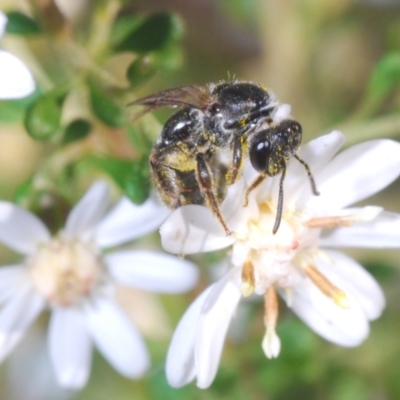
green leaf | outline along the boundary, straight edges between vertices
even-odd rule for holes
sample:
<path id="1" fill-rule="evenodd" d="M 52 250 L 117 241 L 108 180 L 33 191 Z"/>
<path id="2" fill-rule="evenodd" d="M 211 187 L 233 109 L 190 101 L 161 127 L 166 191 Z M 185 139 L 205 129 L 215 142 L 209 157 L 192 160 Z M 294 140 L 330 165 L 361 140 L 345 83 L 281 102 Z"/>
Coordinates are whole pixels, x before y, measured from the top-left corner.
<path id="1" fill-rule="evenodd" d="M 117 19 L 114 24 L 111 31 L 110 36 L 110 42 L 113 47 L 117 47 L 124 40 L 143 23 L 145 17 L 141 15 L 129 15 L 127 16 L 122 16 Z"/>
<path id="2" fill-rule="evenodd" d="M 123 119 L 123 113 L 119 105 L 97 87 L 91 84 L 90 89 L 91 104 L 93 111 L 98 118 L 103 122 L 108 125 L 114 127 L 118 127 L 122 125 Z"/>
<path id="3" fill-rule="evenodd" d="M 400 83 L 400 52 L 392 52 L 383 56 L 376 66 L 373 72 L 367 88 L 367 98 L 368 98 L 375 103 L 383 100 L 392 92 L 393 92 Z"/>
<path id="4" fill-rule="evenodd" d="M 127 78 L 133 88 L 135 88 L 149 79 L 155 74 L 157 70 L 158 64 L 155 60 L 154 56 L 150 55 L 146 55 L 137 58 L 129 67 L 127 71 Z"/>
<path id="5" fill-rule="evenodd" d="M 138 161 L 130 161 L 117 159 L 109 157 L 101 157 L 101 158 L 92 159 L 98 167 L 108 174 L 123 191 L 126 196 L 133 202 L 137 204 L 141 204 L 148 198 L 150 187 L 150 181 L 147 157 L 145 157 Z"/>
<path id="6" fill-rule="evenodd" d="M 16 11 L 11 11 L 6 14 L 8 21 L 6 27 L 6 32 L 12 34 L 27 36 L 28 35 L 35 35 L 41 33 L 41 28 L 35 20 L 28 16 L 20 12 Z"/>
<path id="7" fill-rule="evenodd" d="M 169 44 L 180 40 L 183 34 L 183 25 L 180 19 L 174 14 L 166 12 L 154 14 L 143 20 L 141 24 L 122 40 L 115 48 L 118 51 L 132 51 L 141 54 L 145 54 L 154 51 L 158 51 L 160 50 Z"/>
<path id="8" fill-rule="evenodd" d="M 63 139 L 62 143 L 65 145 L 75 141 L 83 139 L 88 136 L 90 132 L 92 127 L 89 121 L 82 119 L 76 119 L 68 124 L 65 130 Z"/>
<path id="9" fill-rule="evenodd" d="M 183 61 L 183 53 L 181 47 L 176 44 L 171 44 L 155 54 L 155 59 L 160 69 L 161 69 L 167 72 L 173 72 L 177 70 L 182 67 Z"/>
<path id="10" fill-rule="evenodd" d="M 32 101 L 36 94 L 34 94 L 28 97 L 20 99 L 4 100 L 0 101 L 0 121 L 10 123 L 20 122 L 23 118 L 27 107 Z"/>
<path id="11" fill-rule="evenodd" d="M 31 177 L 25 181 L 17 187 L 16 192 L 14 198 L 15 203 L 20 205 L 24 203 L 29 197 L 31 193 L 33 190 L 33 178 Z"/>
<path id="12" fill-rule="evenodd" d="M 61 107 L 64 99 L 64 95 L 52 93 L 47 93 L 37 98 L 28 108 L 25 115 L 24 124 L 27 131 L 30 136 L 35 139 L 44 141 L 49 139 L 57 133 L 60 127 L 61 119 Z"/>

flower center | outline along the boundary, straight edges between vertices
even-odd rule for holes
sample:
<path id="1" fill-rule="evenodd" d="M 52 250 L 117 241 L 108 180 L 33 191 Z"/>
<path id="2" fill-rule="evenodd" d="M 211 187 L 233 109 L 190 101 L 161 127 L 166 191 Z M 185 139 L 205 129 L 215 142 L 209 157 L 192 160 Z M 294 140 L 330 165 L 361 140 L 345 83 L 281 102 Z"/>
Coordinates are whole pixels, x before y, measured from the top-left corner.
<path id="1" fill-rule="evenodd" d="M 31 256 L 27 259 L 27 264 L 35 287 L 43 296 L 49 302 L 59 306 L 68 306 L 80 303 L 84 298 L 90 294 L 100 281 L 103 269 L 99 255 L 93 246 L 78 239 L 67 240 L 60 235 L 45 244 L 40 246 L 35 254 Z"/>
<path id="2" fill-rule="evenodd" d="M 259 206 L 259 214 L 256 220 L 249 220 L 245 231 L 238 235 L 233 251 L 233 263 L 242 267 L 242 284 L 241 291 L 244 296 L 248 296 L 254 292 L 262 296 L 270 285 L 277 283 L 283 286 L 287 286 L 292 282 L 294 275 L 292 261 L 305 247 L 315 247 L 319 234 L 319 229 L 311 229 L 304 225 L 301 217 L 292 211 L 288 211 L 283 214 L 281 224 L 277 233 L 273 235 L 272 231 L 275 221 L 275 213 L 268 203 L 264 203 Z"/>

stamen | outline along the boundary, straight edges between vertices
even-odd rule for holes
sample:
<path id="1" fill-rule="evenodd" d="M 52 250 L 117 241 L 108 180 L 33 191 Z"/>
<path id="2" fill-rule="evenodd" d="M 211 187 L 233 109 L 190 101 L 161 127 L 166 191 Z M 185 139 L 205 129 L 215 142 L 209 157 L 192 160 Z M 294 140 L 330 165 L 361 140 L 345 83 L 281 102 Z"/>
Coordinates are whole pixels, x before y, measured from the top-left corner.
<path id="1" fill-rule="evenodd" d="M 267 290 L 264 297 L 265 305 L 264 319 L 264 323 L 266 327 L 266 332 L 262 343 L 262 347 L 267 358 L 275 358 L 279 355 L 281 346 L 280 340 L 275 330 L 279 313 L 278 302 L 277 294 L 274 286 L 270 286 Z"/>
<path id="2" fill-rule="evenodd" d="M 316 218 L 313 218 L 306 222 L 305 221 L 305 225 L 310 228 L 322 228 L 329 229 L 339 227 L 347 227 L 352 225 L 358 222 L 368 222 L 373 220 L 380 214 L 383 209 L 381 207 L 371 206 L 367 206 L 351 214 L 343 216 L 332 216 Z"/>
<path id="3" fill-rule="evenodd" d="M 254 292 L 255 284 L 254 267 L 251 261 L 246 261 L 243 266 L 242 271 L 242 283 L 240 289 L 241 293 L 243 297 L 247 297 L 249 296 Z"/>
<path id="4" fill-rule="evenodd" d="M 350 304 L 348 298 L 345 292 L 344 292 L 334 285 L 322 274 L 314 267 L 309 265 L 305 269 L 306 274 L 311 280 L 321 291 L 325 295 L 333 300 L 335 304 L 344 309 L 350 309 Z"/>

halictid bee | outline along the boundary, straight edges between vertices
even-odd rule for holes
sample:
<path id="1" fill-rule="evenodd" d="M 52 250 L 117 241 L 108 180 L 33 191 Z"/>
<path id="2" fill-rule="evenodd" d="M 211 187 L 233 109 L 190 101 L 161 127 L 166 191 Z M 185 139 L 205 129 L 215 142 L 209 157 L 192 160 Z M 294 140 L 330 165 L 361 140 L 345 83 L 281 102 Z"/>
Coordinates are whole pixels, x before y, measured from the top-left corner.
<path id="1" fill-rule="evenodd" d="M 315 183 L 308 165 L 296 155 L 302 140 L 302 127 L 297 121 L 287 118 L 274 123 L 274 115 L 278 108 L 278 104 L 273 94 L 261 86 L 246 82 L 235 81 L 203 86 L 197 85 L 179 87 L 165 90 L 147 97 L 133 101 L 130 105 L 141 105 L 145 107 L 136 117 L 161 107 L 179 107 L 180 109 L 167 120 L 155 145 L 150 156 L 150 164 L 154 182 L 163 200 L 167 206 L 174 209 L 187 204 L 207 204 L 228 235 L 230 231 L 221 214 L 219 206 L 224 197 L 227 186 L 233 184 L 239 178 L 245 157 L 249 156 L 251 164 L 259 174 L 246 191 L 246 202 L 250 192 L 254 189 L 267 177 L 271 177 L 281 173 L 277 211 L 273 232 L 277 232 L 282 217 L 283 199 L 283 185 L 288 161 L 293 157 L 300 162 L 308 174 L 313 194 L 318 195 Z M 228 155 L 228 162 L 221 162 L 221 154 Z"/>

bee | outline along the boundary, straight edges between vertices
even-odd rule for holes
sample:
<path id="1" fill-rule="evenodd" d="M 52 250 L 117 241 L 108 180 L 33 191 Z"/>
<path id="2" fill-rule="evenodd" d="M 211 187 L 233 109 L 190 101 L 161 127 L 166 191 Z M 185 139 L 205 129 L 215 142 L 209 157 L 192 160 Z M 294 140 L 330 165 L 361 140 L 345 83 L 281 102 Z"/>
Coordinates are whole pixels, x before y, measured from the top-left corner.
<path id="1" fill-rule="evenodd" d="M 274 124 L 274 116 L 278 108 L 278 103 L 273 93 L 260 85 L 239 81 L 214 84 L 184 86 L 165 90 L 134 101 L 129 104 L 145 106 L 136 116 L 137 118 L 148 112 L 163 107 L 180 108 L 165 123 L 150 155 L 150 164 L 153 180 L 165 204 L 172 209 L 188 204 L 207 205 L 224 229 L 227 235 L 231 233 L 220 211 L 220 204 L 226 192 L 226 188 L 236 182 L 242 170 L 245 157 L 249 157 L 253 167 L 259 174 L 249 187 L 245 195 L 245 207 L 250 192 L 260 185 L 263 180 L 281 173 L 276 217 L 273 229 L 274 234 L 278 231 L 282 216 L 284 193 L 283 187 L 287 164 L 292 157 L 298 160 L 306 170 L 313 194 L 318 195 L 315 182 L 309 167 L 296 153 L 300 146 L 302 138 L 302 126 L 296 121 L 288 117 Z"/>

